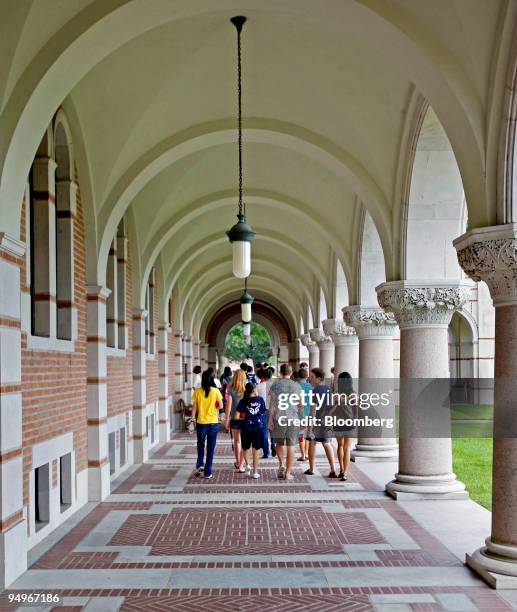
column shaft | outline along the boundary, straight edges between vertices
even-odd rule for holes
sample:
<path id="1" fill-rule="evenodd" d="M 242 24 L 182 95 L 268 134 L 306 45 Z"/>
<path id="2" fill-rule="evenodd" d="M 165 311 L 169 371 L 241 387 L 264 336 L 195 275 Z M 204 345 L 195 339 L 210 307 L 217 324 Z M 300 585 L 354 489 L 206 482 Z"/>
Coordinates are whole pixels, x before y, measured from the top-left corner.
<path id="1" fill-rule="evenodd" d="M 133 427 L 134 459 L 135 463 L 143 463 L 148 460 L 149 438 L 146 423 L 146 359 L 145 346 L 146 338 L 145 321 L 148 314 L 146 310 L 136 308 L 133 312 Z"/>
<path id="2" fill-rule="evenodd" d="M 158 329 L 158 355 L 159 377 L 159 398 L 158 411 L 159 439 L 161 443 L 169 440 L 169 435 L 170 429 L 168 403 L 169 399 L 168 376 L 168 338 L 170 331 L 170 325 L 166 322 L 160 322 Z"/>

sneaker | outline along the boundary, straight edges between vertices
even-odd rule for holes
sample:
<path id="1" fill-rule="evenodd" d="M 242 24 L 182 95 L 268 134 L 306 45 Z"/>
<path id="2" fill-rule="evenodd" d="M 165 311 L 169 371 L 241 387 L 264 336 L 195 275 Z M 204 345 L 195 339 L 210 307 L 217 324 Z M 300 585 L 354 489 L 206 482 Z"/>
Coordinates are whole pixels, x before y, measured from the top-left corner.
<path id="1" fill-rule="evenodd" d="M 328 478 L 336 478 L 338 477 L 335 472 L 336 471 L 331 471 L 328 476 Z"/>
<path id="2" fill-rule="evenodd" d="M 207 479 L 212 479 L 213 477 L 213 475 L 211 474 L 207 475 L 204 475 L 204 478 Z"/>
<path id="3" fill-rule="evenodd" d="M 245 468 L 245 472 L 248 477 L 252 476 L 251 475 L 251 467 L 248 465 L 246 465 Z"/>
<path id="4" fill-rule="evenodd" d="M 272 449 L 271 451 L 271 455 L 272 457 L 276 457 L 277 454 L 275 449 Z"/>
<path id="5" fill-rule="evenodd" d="M 193 474 L 197 477 L 200 477 L 203 473 L 204 468 L 202 467 L 198 467 L 200 468 L 196 468 L 195 474 Z"/>
<path id="6" fill-rule="evenodd" d="M 310 468 L 305 471 L 304 472 L 305 475 L 314 475 L 314 473 Z"/>
<path id="7" fill-rule="evenodd" d="M 285 480 L 290 482 L 294 480 L 294 476 L 291 474 L 287 474 L 289 475 L 285 475 L 284 478 Z"/>
<path id="8" fill-rule="evenodd" d="M 304 462 L 306 459 L 303 457 L 299 457 L 297 460 L 297 461 L 302 462 Z"/>
<path id="9" fill-rule="evenodd" d="M 278 479 L 284 479 L 285 477 L 286 470 L 283 466 L 279 468 L 278 473 Z"/>
<path id="10" fill-rule="evenodd" d="M 258 472 L 254 472 L 256 473 L 253 473 L 253 479 L 258 479 L 260 478 L 260 474 Z"/>
<path id="11" fill-rule="evenodd" d="M 238 472 L 241 473 L 245 473 L 245 471 L 246 471 L 244 467 L 240 466 L 242 467 L 238 468 Z"/>

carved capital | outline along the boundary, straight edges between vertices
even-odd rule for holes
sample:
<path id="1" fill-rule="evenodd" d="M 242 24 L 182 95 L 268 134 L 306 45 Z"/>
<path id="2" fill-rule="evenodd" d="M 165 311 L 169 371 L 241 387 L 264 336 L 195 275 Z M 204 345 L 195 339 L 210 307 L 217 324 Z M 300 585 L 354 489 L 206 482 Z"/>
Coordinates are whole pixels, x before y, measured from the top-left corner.
<path id="1" fill-rule="evenodd" d="M 347 324 L 355 329 L 359 339 L 374 337 L 390 337 L 394 335 L 397 329 L 397 325 L 394 315 L 379 308 L 355 305 L 346 307 L 342 309 L 344 320 Z"/>
<path id="2" fill-rule="evenodd" d="M 446 326 L 450 323 L 453 313 L 463 307 L 467 300 L 470 284 L 458 281 L 440 280 L 436 281 L 400 281 L 384 283 L 376 287 L 379 304 L 386 312 L 393 313 L 400 328 L 404 328 L 423 325 L 428 326 Z"/>
<path id="3" fill-rule="evenodd" d="M 324 333 L 331 338 L 335 345 L 345 344 L 351 336 L 356 336 L 356 332 L 354 328 L 347 325 L 343 320 L 333 319 L 325 319 L 322 324 Z"/>
<path id="4" fill-rule="evenodd" d="M 326 335 L 322 330 L 318 328 L 313 329 L 309 330 L 310 336 L 313 341 L 317 343 L 319 350 L 325 350 L 332 347 L 333 343 L 332 338 Z"/>
<path id="5" fill-rule="evenodd" d="M 453 243 L 457 251 L 459 265 L 472 280 L 486 282 L 495 306 L 513 304 L 517 303 L 517 223 L 504 225 L 475 229 L 459 237 Z"/>
<path id="6" fill-rule="evenodd" d="M 315 347 L 316 343 L 312 341 L 309 333 L 305 333 L 300 336 L 300 340 L 302 344 L 310 350 L 311 347 Z"/>

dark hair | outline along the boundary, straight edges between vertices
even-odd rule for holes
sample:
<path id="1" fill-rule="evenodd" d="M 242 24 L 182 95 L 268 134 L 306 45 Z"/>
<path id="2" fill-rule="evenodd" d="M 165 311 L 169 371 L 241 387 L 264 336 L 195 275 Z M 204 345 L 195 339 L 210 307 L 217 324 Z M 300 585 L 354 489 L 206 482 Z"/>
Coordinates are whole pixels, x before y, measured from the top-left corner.
<path id="1" fill-rule="evenodd" d="M 200 374 L 202 371 L 202 369 L 200 365 L 196 365 L 195 367 L 194 365 L 193 372 L 195 374 Z"/>
<path id="2" fill-rule="evenodd" d="M 318 367 L 311 369 L 311 373 L 317 378 L 323 380 L 325 379 L 325 371 Z"/>
<path id="3" fill-rule="evenodd" d="M 244 393 L 242 399 L 244 400 L 245 404 L 249 406 L 252 394 L 255 389 L 255 385 L 252 383 L 248 382 L 245 387 Z"/>
<path id="4" fill-rule="evenodd" d="M 209 368 L 202 373 L 201 386 L 205 393 L 205 398 L 208 398 L 210 391 L 211 387 L 216 387 L 214 377 L 215 374 L 213 368 Z"/>
<path id="5" fill-rule="evenodd" d="M 253 371 L 253 367 L 249 365 L 247 367 L 247 373 L 252 373 Z"/>
<path id="6" fill-rule="evenodd" d="M 247 370 L 248 366 L 246 362 L 242 362 L 240 365 L 240 369 L 241 369 L 246 372 L 247 372 Z"/>
<path id="7" fill-rule="evenodd" d="M 231 367 L 227 366 L 225 366 L 223 374 L 224 377 L 227 377 L 232 375 L 232 372 Z"/>
<path id="8" fill-rule="evenodd" d="M 264 371 L 264 377 L 266 380 L 270 380 L 272 377 L 273 373 L 273 369 L 269 367 L 265 370 Z"/>
<path id="9" fill-rule="evenodd" d="M 308 368 L 308 364 L 305 362 L 301 362 L 300 365 L 300 369 L 306 369 Z"/>
<path id="10" fill-rule="evenodd" d="M 341 394 L 349 395 L 354 392 L 353 385 L 353 380 L 351 375 L 347 372 L 341 372 L 338 377 L 337 385 L 338 385 L 337 391 Z"/>
<path id="11" fill-rule="evenodd" d="M 292 368 L 290 364 L 284 363 L 280 366 L 280 374 L 283 376 L 290 376 L 292 373 Z"/>
<path id="12" fill-rule="evenodd" d="M 300 379 L 305 379 L 308 377 L 308 373 L 307 369 L 303 368 L 301 368 L 298 373 L 299 380 Z"/>
<path id="13" fill-rule="evenodd" d="M 297 370 L 293 370 L 292 376 L 292 380 L 297 381 L 299 377 L 299 371 Z"/>

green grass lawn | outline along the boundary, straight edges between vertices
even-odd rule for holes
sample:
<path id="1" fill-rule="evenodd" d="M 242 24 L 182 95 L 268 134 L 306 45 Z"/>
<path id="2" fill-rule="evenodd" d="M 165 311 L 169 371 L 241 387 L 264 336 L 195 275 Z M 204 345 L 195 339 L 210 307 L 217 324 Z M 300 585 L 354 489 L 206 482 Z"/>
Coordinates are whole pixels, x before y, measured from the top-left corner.
<path id="1" fill-rule="evenodd" d="M 492 438 L 453 438 L 452 442 L 453 452 L 453 469 L 458 479 L 465 484 L 471 498 L 478 503 L 491 511 L 492 475 Z"/>

